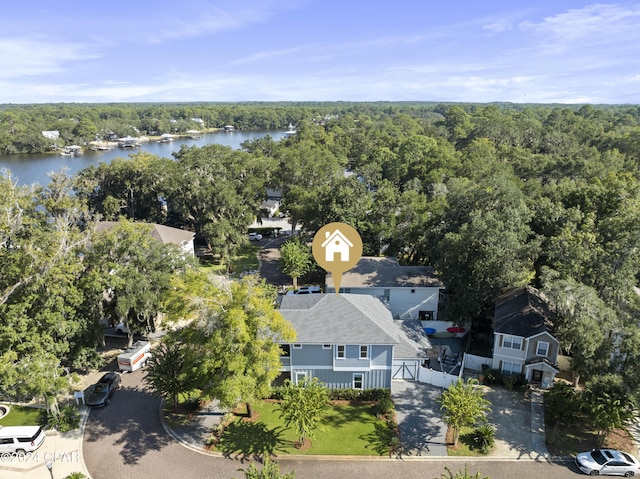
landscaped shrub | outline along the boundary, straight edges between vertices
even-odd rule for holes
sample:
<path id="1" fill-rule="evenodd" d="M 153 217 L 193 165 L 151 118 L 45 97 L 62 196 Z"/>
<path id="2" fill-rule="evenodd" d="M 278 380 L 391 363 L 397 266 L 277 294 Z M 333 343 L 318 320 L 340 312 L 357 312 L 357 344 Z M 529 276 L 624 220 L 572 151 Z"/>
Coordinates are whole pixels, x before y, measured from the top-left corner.
<path id="1" fill-rule="evenodd" d="M 569 384 L 565 382 L 559 381 L 551 389 L 545 392 L 544 400 L 545 412 L 545 418 L 549 425 L 555 428 L 557 425 L 575 424 L 584 419 L 583 418 L 582 410 L 583 406 L 583 402 L 581 398 L 581 393 L 577 391 Z"/>
<path id="2" fill-rule="evenodd" d="M 381 388 L 373 389 L 360 390 L 348 388 L 336 389 L 330 390 L 330 400 L 357 401 L 362 401 L 367 402 L 374 401 L 378 401 L 391 398 L 391 394 L 390 390 Z M 283 396 L 284 387 L 277 387 L 272 389 L 269 399 L 276 400 L 281 400 Z"/>
<path id="3" fill-rule="evenodd" d="M 503 375 L 502 379 L 502 383 L 506 389 L 512 390 L 517 389 L 522 389 L 526 386 L 527 382 L 523 374 L 519 374 L 517 375 Z"/>
<path id="4" fill-rule="evenodd" d="M 493 369 L 489 369 L 484 372 L 485 378 L 484 384 L 489 385 L 497 385 L 502 384 L 502 374 L 500 370 Z"/>
<path id="5" fill-rule="evenodd" d="M 473 440 L 483 454 L 487 454 L 493 447 L 495 443 L 495 430 L 491 425 L 487 424 L 483 424 L 475 429 L 473 432 Z"/>
<path id="6" fill-rule="evenodd" d="M 507 389 L 513 390 L 516 389 L 523 389 L 527 384 L 524 374 L 511 375 L 513 374 L 505 374 L 496 369 L 488 369 L 484 371 L 485 380 L 484 378 L 484 384 L 491 385 L 503 386 Z"/>
<path id="7" fill-rule="evenodd" d="M 66 404 L 57 412 L 49 412 L 47 416 L 47 427 L 54 428 L 60 432 L 66 432 L 78 428 L 80 421 L 80 415 L 77 407 L 71 404 Z"/>
<path id="8" fill-rule="evenodd" d="M 374 408 L 375 415 L 379 417 L 388 415 L 395 410 L 395 406 L 391 398 L 383 398 L 377 402 Z"/>

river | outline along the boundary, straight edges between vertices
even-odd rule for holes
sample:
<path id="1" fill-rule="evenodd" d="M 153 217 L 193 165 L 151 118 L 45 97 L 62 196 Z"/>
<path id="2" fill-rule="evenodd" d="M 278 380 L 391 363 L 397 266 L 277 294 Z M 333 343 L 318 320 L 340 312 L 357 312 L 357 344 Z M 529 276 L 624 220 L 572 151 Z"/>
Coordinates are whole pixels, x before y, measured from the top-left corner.
<path id="1" fill-rule="evenodd" d="M 219 144 L 237 149 L 245 141 L 270 135 L 276 142 L 285 136 L 285 130 L 252 130 L 250 131 L 218 132 L 204 135 L 199 139 L 180 138 L 170 143 L 159 143 L 155 141 L 143 142 L 141 147 L 132 150 L 115 147 L 111 150 L 101 151 L 92 151 L 87 147 L 83 154 L 78 156 L 65 156 L 58 154 L 28 154 L 0 156 L 0 171 L 6 169 L 10 171 L 13 178 L 21 185 L 26 185 L 34 183 L 47 184 L 49 180 L 48 173 L 61 171 L 66 166 L 68 175 L 72 175 L 91 165 L 96 165 L 102 162 L 109 162 L 116 157 L 125 158 L 142 150 L 162 157 L 173 158 L 172 153 L 178 151 L 183 144 L 200 147 L 209 144 Z"/>

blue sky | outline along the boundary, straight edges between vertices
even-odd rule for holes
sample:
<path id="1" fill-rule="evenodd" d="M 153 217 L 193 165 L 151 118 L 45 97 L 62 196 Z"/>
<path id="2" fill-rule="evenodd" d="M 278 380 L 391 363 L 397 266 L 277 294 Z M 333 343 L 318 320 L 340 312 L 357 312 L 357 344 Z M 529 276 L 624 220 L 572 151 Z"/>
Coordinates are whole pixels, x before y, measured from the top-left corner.
<path id="1" fill-rule="evenodd" d="M 0 103 L 180 101 L 422 101 L 561 103 L 640 103 L 640 1 L 596 3 L 576 0 L 407 0 L 403 1 L 357 0 L 182 0 L 164 1 L 24 0 L 4 3 L 0 15 Z"/>

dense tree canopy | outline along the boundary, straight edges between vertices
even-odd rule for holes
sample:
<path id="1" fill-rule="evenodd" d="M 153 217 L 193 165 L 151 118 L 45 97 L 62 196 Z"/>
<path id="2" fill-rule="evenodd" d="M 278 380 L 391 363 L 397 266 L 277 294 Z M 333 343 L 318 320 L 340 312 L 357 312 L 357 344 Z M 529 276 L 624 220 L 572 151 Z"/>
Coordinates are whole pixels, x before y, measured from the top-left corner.
<path id="1" fill-rule="evenodd" d="M 75 344 L 88 344 L 95 333 L 94 320 L 82 322 L 72 318 L 93 318 L 85 305 L 95 303 L 96 279 L 76 264 L 74 249 L 85 241 L 83 226 L 95 215 L 180 226 L 196 232 L 196 239 L 224 259 L 246 241 L 246 230 L 258 213 L 268 187 L 283 192 L 281 211 L 307 235 L 329 221 L 344 221 L 358 227 L 367 253 L 394 256 L 406 264 L 433 264 L 444 283 L 449 300 L 443 315 L 449 319 L 487 325 L 496 295 L 506 288 L 529 284 L 545 290 L 557 307 L 559 336 L 581 374 L 620 372 L 627 386 L 638 392 L 640 383 L 631 372 L 638 361 L 640 302 L 634 289 L 640 278 L 640 107 L 632 105 L 572 105 L 389 103 L 338 103 L 145 104 L 109 105 L 0 105 L 0 153 L 44 151 L 52 145 L 40 131 L 59 130 L 62 143 L 88 141 L 106 134 L 157 134 L 196 127 L 219 127 L 228 123 L 238 128 L 284 128 L 292 122 L 299 133 L 277 142 L 267 137 L 244 144 L 241 151 L 215 145 L 180 150 L 171 161 L 144 154 L 87 169 L 76 177 L 76 195 L 67 195 L 68 185 L 59 178 L 48 187 L 36 190 L 18 188 L 8 176 L 1 179 L 0 260 L 3 274 L 0 278 L 0 344 L 18 349 L 15 330 L 30 337 L 40 329 L 57 344 L 38 347 L 67 361 L 87 352 Z M 583 337 L 566 327 L 573 320 L 583 325 Z M 52 324 L 64 324 L 64 336 Z"/>

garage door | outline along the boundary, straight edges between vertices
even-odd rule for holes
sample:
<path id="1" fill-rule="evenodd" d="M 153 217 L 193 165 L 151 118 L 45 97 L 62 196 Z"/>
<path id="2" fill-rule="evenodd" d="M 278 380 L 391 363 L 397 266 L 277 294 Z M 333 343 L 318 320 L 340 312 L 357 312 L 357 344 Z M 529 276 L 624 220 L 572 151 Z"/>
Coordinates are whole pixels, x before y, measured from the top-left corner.
<path id="1" fill-rule="evenodd" d="M 416 379 L 417 361 L 394 361 L 392 371 L 392 379 L 408 379 L 412 380 Z"/>

